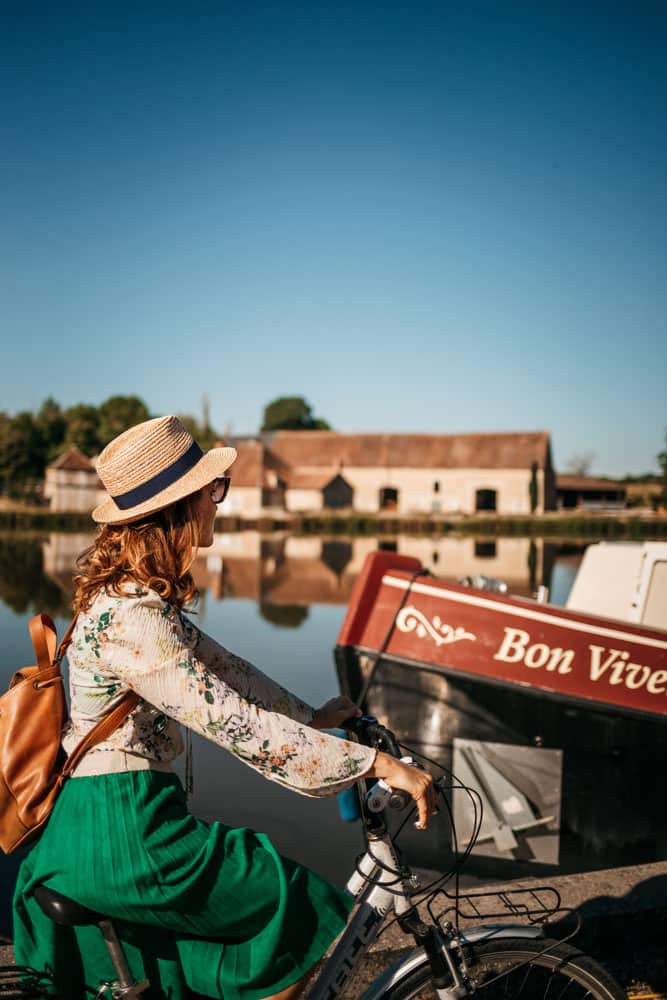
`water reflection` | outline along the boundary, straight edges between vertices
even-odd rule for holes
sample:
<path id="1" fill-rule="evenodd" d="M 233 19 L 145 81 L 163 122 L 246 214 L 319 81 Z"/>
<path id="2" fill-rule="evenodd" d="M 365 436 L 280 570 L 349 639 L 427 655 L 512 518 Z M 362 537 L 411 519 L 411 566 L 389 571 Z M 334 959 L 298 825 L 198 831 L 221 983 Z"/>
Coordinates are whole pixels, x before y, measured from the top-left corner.
<path id="1" fill-rule="evenodd" d="M 192 570 L 199 589 L 213 600 L 240 598 L 256 601 L 261 616 L 279 627 L 298 628 L 305 621 L 307 607 L 314 604 L 346 605 L 367 554 L 381 547 L 417 557 L 434 574 L 449 580 L 478 575 L 504 579 L 513 593 L 531 595 L 541 583 L 552 589 L 552 599 L 558 604 L 563 583 L 572 583 L 567 574 L 568 559 L 576 569 L 585 545 L 565 546 L 539 539 L 517 538 L 478 539 L 466 537 L 425 538 L 400 535 L 390 539 L 301 537 L 280 533 L 265 535 L 253 530 L 215 536 L 214 546 L 199 555 Z M 53 615 L 67 615 L 73 592 L 72 580 L 77 556 L 92 540 L 92 534 L 52 533 L 45 537 L 0 536 L 0 597 L 14 612 L 47 611 Z"/>
<path id="2" fill-rule="evenodd" d="M 70 601 L 67 590 L 56 577 L 50 574 L 45 567 L 44 548 L 48 542 L 42 544 L 34 539 L 10 535 L 0 535 L 0 599 L 13 611 L 19 614 L 37 609 L 53 615 L 68 614 Z M 71 567 L 68 571 L 68 579 L 71 578 Z"/>

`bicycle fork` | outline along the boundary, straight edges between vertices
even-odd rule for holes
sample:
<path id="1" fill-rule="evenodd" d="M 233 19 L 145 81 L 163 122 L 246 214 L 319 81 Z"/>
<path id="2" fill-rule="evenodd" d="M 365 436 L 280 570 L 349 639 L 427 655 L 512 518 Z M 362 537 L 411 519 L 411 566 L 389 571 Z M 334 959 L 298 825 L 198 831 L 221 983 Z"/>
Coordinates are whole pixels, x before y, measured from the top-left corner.
<path id="1" fill-rule="evenodd" d="M 358 871 L 348 882 L 348 891 L 357 892 L 363 883 L 375 873 L 375 884 L 365 897 L 368 904 L 381 913 L 380 921 L 391 908 L 396 912 L 400 929 L 413 937 L 418 947 L 424 951 L 433 975 L 433 985 L 440 1000 L 458 1000 L 469 993 L 465 958 L 459 949 L 452 949 L 453 935 L 446 938 L 436 925 L 424 923 L 410 897 L 411 877 L 399 880 L 403 891 L 392 891 L 384 886 L 393 886 L 396 882 L 395 873 L 400 870 L 393 844 L 386 836 L 381 835 L 375 839 L 369 839 L 369 849 L 362 859 Z M 377 921 L 375 937 L 380 929 Z"/>
<path id="2" fill-rule="evenodd" d="M 418 947 L 423 949 L 432 971 L 434 987 L 439 1000 L 459 1000 L 470 992 L 467 982 L 467 971 L 465 959 L 459 948 L 454 949 L 445 939 L 437 926 L 423 922 L 416 909 L 412 910 L 399 918 L 399 924 L 403 930 L 413 936 Z M 454 958 L 455 949 L 459 954 Z"/>

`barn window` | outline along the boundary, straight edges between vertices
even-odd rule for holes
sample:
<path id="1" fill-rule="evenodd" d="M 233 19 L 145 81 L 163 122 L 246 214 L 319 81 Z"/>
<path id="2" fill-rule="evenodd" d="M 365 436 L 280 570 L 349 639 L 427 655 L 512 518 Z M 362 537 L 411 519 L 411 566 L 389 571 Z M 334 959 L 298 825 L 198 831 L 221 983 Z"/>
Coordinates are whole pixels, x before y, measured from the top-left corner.
<path id="1" fill-rule="evenodd" d="M 475 507 L 476 511 L 496 511 L 497 507 L 497 491 L 493 489 L 478 489 L 476 492 L 476 498 Z"/>
<path id="2" fill-rule="evenodd" d="M 389 511 L 396 510 L 398 506 L 398 489 L 390 487 L 385 487 L 380 490 L 379 497 L 379 501 L 380 509 Z"/>
<path id="3" fill-rule="evenodd" d="M 476 558 L 496 558 L 497 554 L 496 544 L 495 540 L 491 541 L 485 541 L 475 541 L 474 548 L 474 554 Z"/>

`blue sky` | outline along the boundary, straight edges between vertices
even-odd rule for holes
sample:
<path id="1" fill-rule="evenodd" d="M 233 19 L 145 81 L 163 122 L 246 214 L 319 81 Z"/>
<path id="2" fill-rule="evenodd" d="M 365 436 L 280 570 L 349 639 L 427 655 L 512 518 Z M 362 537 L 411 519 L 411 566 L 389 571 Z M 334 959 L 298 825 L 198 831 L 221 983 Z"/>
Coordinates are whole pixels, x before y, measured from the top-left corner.
<path id="1" fill-rule="evenodd" d="M 665 397 L 667 330 L 667 7 L 664 3 L 398 2 L 127 2 L 43 3 L 15 0 L 0 12 L 0 319 L 2 358 L 0 409 L 36 409 L 49 393 L 66 406 L 136 392 L 154 413 L 199 412 L 206 393 L 214 426 L 240 434 L 258 430 L 264 405 L 278 395 L 304 395 L 318 414 L 342 431 L 454 432 L 539 429 L 551 431 L 555 464 L 561 471 L 575 454 L 593 452 L 593 472 L 619 475 L 654 470 L 667 425 Z"/>

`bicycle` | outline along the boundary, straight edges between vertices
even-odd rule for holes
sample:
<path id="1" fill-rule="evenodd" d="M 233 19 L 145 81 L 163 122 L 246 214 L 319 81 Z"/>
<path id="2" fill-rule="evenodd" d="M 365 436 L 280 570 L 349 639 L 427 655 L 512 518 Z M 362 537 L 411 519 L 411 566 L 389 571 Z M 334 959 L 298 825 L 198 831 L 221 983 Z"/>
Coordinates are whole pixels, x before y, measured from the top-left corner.
<path id="1" fill-rule="evenodd" d="M 349 923 L 308 989 L 307 1000 L 334 1000 L 338 998 L 383 930 L 395 921 L 416 944 L 411 952 L 388 967 L 363 994 L 363 1000 L 409 1000 L 429 996 L 444 1000 L 520 998 L 527 1000 L 584 1000 L 626 1000 L 626 995 L 606 969 L 568 943 L 580 927 L 576 917 L 573 929 L 559 941 L 547 936 L 548 921 L 556 916 L 561 922 L 572 912 L 562 908 L 558 892 L 550 886 L 492 892 L 459 892 L 458 875 L 475 841 L 473 836 L 454 867 L 422 890 L 413 872 L 404 863 L 394 841 L 414 811 L 410 812 L 395 835 L 390 833 L 386 814 L 390 809 L 405 810 L 410 801 L 405 793 L 394 791 L 382 781 L 373 783 L 358 781 L 361 814 L 366 834 L 366 851 L 358 858 L 346 888 L 357 901 Z M 148 987 L 148 981 L 134 981 L 111 921 L 42 886 L 35 891 L 41 906 L 54 921 L 67 924 L 98 923 L 116 971 L 116 981 L 101 983 L 94 1000 L 136 1000 Z M 403 753 L 393 733 L 370 715 L 344 724 L 363 743 L 401 758 Z M 16 997 L 47 997 L 33 969 L 21 971 L 26 991 Z M 436 783 L 441 801 L 452 815 L 444 790 L 454 787 L 475 798 L 476 793 L 451 777 L 451 787 L 441 777 Z M 481 802 L 477 802 L 476 830 L 481 825 Z M 477 926 L 460 926 L 466 919 L 481 919 Z M 453 894 L 444 887 L 452 877 L 456 881 Z M 418 903 L 428 912 L 429 921 L 418 911 Z"/>

